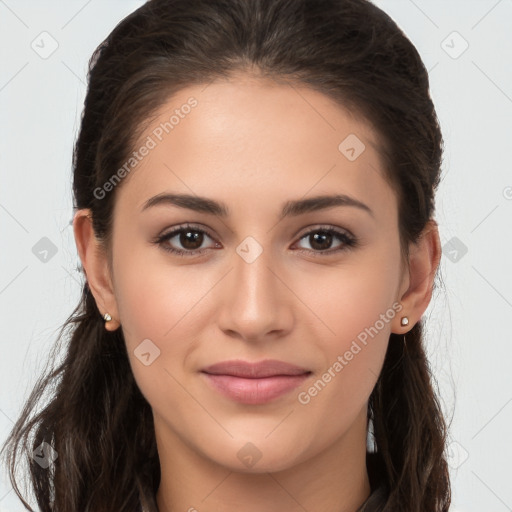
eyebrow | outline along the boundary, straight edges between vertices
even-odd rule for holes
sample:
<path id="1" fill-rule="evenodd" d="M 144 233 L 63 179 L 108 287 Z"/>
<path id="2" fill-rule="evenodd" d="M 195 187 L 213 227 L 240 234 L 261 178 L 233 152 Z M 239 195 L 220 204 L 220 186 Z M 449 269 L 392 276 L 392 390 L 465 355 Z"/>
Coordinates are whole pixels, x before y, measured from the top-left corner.
<path id="1" fill-rule="evenodd" d="M 141 211 L 160 205 L 171 205 L 224 218 L 228 217 L 230 213 L 228 207 L 224 203 L 211 199 L 194 195 L 184 194 L 180 194 L 162 193 L 148 199 L 143 205 Z M 354 198 L 344 194 L 337 194 L 335 195 L 323 195 L 312 197 L 307 199 L 293 200 L 285 202 L 282 208 L 281 217 L 296 216 L 307 213 L 330 208 L 342 206 L 354 207 L 365 211 L 374 217 L 373 211 L 364 203 Z"/>

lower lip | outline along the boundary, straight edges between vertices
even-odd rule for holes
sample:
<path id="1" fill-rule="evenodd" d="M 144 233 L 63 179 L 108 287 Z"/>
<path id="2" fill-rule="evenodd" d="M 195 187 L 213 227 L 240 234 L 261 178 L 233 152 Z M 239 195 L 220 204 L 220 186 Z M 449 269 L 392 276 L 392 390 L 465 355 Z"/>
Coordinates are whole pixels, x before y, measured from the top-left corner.
<path id="1" fill-rule="evenodd" d="M 288 376 L 283 375 L 261 378 L 244 378 L 227 375 L 215 375 L 202 372 L 207 378 L 211 385 L 221 393 L 235 401 L 241 403 L 255 405 L 267 403 L 287 393 L 301 384 L 310 376 L 310 373 L 300 375 Z"/>

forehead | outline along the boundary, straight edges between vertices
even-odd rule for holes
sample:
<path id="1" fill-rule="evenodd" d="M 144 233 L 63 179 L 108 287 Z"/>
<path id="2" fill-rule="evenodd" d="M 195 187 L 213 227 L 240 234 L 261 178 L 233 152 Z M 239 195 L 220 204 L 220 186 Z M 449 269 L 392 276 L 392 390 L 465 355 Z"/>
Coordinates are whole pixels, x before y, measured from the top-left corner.
<path id="1" fill-rule="evenodd" d="M 128 202 L 139 210 L 150 196 L 169 191 L 200 195 L 249 207 L 254 197 L 297 199 L 307 194 L 346 193 L 382 208 L 391 208 L 394 197 L 385 180 L 378 148 L 378 138 L 372 127 L 325 95 L 307 87 L 242 76 L 186 87 L 170 98 L 159 110 L 140 138 L 134 150 L 146 149 L 121 186 L 119 202 Z"/>

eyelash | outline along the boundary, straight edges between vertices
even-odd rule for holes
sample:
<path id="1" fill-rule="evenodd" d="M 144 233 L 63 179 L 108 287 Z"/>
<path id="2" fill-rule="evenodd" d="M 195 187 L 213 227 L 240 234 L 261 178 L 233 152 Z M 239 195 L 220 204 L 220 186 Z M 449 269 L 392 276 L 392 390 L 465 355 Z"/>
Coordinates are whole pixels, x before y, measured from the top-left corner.
<path id="1" fill-rule="evenodd" d="M 311 235 L 311 234 L 320 232 L 333 235 L 343 242 L 342 246 L 336 249 L 328 249 L 324 251 L 317 251 L 306 249 L 298 249 L 299 252 L 306 252 L 311 254 L 316 257 L 317 256 L 329 255 L 352 249 L 360 245 L 356 238 L 343 231 L 330 227 L 325 227 L 321 226 L 313 229 L 302 235 L 299 241 Z M 173 254 L 179 257 L 191 257 L 203 253 L 209 249 L 184 250 L 175 249 L 163 243 L 173 238 L 178 234 L 189 231 L 206 235 L 213 240 L 213 237 L 206 231 L 192 225 L 187 225 L 178 227 L 170 232 L 157 237 L 153 242 L 158 245 L 165 251 Z"/>

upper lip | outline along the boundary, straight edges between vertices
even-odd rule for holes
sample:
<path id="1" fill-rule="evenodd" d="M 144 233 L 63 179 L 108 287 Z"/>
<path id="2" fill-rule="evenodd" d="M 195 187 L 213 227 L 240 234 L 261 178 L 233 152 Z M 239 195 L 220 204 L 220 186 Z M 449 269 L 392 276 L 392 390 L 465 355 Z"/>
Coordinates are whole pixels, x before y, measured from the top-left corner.
<path id="1" fill-rule="evenodd" d="M 247 378 L 261 378 L 280 375 L 300 375 L 310 373 L 308 370 L 292 364 L 277 360 L 268 359 L 262 361 L 253 363 L 242 360 L 233 360 L 220 362 L 206 367 L 202 371 L 209 374 L 226 375 Z"/>

